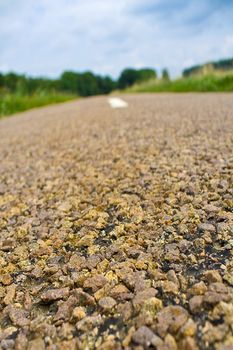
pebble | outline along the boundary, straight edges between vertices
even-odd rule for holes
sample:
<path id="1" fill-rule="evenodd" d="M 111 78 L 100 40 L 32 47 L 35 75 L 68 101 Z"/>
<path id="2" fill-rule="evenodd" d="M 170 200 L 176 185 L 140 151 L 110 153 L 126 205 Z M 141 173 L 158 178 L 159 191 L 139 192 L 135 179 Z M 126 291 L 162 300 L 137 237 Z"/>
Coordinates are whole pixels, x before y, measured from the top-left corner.
<path id="1" fill-rule="evenodd" d="M 151 345 L 156 345 L 162 344 L 162 340 L 151 331 L 148 327 L 144 326 L 142 326 L 133 334 L 132 339 L 134 343 L 139 344 L 146 348 L 147 348 Z"/>
<path id="2" fill-rule="evenodd" d="M 158 322 L 158 332 L 160 336 L 164 336 L 167 332 L 169 332 L 173 334 L 176 334 L 179 329 L 184 325 L 188 318 L 188 313 L 183 307 L 179 306 L 175 306 L 171 305 L 173 306 L 168 306 L 163 309 L 159 312 L 157 316 Z"/>
<path id="3" fill-rule="evenodd" d="M 45 302 L 49 302 L 65 298 L 69 296 L 69 288 L 62 288 L 58 289 L 52 289 L 45 291 L 41 294 L 41 300 Z"/>
<path id="4" fill-rule="evenodd" d="M 98 302 L 102 309 L 107 311 L 110 310 L 117 304 L 115 300 L 111 297 L 104 297 L 99 300 L 99 302 Z"/>

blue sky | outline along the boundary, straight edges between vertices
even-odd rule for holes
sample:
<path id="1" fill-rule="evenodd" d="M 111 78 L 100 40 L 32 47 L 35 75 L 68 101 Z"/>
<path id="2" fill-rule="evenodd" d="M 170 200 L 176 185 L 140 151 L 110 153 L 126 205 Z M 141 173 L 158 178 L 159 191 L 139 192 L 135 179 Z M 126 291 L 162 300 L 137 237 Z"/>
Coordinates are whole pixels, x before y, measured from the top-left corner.
<path id="1" fill-rule="evenodd" d="M 153 67 L 160 71 L 163 67 L 167 67 L 173 76 L 178 76 L 184 68 L 195 64 L 227 57 L 233 57 L 233 0 L 84 0 L 0 0 L 0 70 L 5 72 L 11 70 L 32 75 L 38 75 L 55 77 L 65 70 L 74 70 L 79 71 L 90 70 L 102 74 L 109 74 L 116 78 L 122 69 L 128 66 L 138 68 L 146 66 Z"/>

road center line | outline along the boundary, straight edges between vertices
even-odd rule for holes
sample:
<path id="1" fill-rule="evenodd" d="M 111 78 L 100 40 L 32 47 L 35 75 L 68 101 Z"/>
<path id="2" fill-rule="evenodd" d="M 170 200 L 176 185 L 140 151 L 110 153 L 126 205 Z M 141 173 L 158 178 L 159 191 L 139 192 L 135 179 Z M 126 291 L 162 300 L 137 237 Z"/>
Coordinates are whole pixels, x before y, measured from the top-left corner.
<path id="1" fill-rule="evenodd" d="M 120 98 L 112 97 L 113 98 L 109 98 L 108 101 L 111 107 L 115 109 L 118 108 L 124 108 L 128 107 L 128 103 L 121 99 Z"/>

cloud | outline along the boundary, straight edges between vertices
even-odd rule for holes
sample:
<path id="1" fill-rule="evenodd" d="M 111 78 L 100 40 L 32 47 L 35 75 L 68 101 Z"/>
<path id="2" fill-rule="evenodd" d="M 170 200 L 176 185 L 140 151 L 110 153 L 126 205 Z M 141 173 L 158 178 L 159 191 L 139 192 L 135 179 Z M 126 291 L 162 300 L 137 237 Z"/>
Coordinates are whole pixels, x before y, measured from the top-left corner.
<path id="1" fill-rule="evenodd" d="M 80 71 L 93 69 L 96 73 L 116 75 L 125 67 L 151 66 L 160 69 L 166 66 L 170 69 L 173 75 L 177 75 L 190 62 L 194 64 L 227 56 L 233 56 L 232 33 L 233 26 L 231 16 L 233 6 L 232 1 L 208 0 L 192 0 L 188 1 L 180 0 L 94 0 L 41 0 L 37 2 L 33 0 L 0 0 L 0 67 L 35 75 L 42 75 L 57 76 L 64 70 L 71 69 Z"/>

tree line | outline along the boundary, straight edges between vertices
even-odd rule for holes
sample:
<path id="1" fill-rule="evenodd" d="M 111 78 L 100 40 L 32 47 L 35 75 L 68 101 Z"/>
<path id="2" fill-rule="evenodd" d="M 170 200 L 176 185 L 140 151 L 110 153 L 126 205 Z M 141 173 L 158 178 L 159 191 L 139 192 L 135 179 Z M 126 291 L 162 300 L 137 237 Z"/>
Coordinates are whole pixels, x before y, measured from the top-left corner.
<path id="1" fill-rule="evenodd" d="M 0 73 L 0 93 L 17 93 L 27 95 L 32 95 L 38 92 L 55 92 L 76 94 L 80 96 L 88 96 L 102 94 L 107 94 L 116 89 L 124 89 L 138 83 L 151 79 L 155 79 L 157 76 L 156 70 L 149 68 L 137 69 L 127 68 L 121 72 L 119 79 L 115 80 L 108 76 L 100 76 L 88 71 L 89 72 L 80 73 L 72 71 L 64 71 L 58 79 L 38 78 L 30 77 L 25 75 L 17 74 L 12 72 L 4 74 Z"/>
<path id="2" fill-rule="evenodd" d="M 223 59 L 218 61 L 210 62 L 201 65 L 197 65 L 184 69 L 182 75 L 183 73 L 183 77 L 189 77 L 193 75 L 200 74 L 202 74 L 206 72 L 208 73 L 216 71 L 221 71 L 225 72 L 229 71 L 233 71 L 233 58 L 229 58 L 231 59 Z"/>

